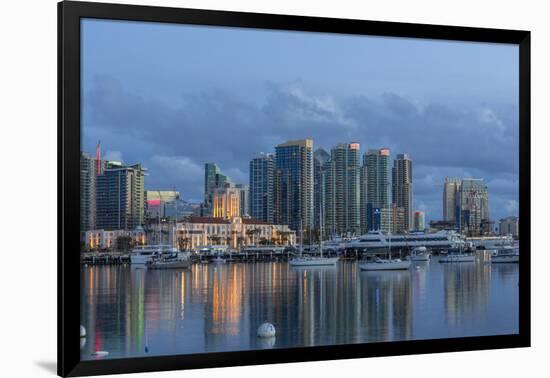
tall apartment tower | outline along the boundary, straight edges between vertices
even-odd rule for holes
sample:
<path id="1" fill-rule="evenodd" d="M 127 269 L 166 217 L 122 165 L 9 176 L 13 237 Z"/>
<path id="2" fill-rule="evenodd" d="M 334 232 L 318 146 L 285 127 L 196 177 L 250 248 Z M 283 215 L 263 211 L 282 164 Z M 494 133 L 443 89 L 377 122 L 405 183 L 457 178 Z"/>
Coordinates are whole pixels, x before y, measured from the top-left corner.
<path id="1" fill-rule="evenodd" d="M 96 229 L 96 203 L 97 177 L 101 171 L 105 161 L 100 160 L 82 152 L 80 156 L 80 230 L 83 231 L 92 230 Z"/>
<path id="2" fill-rule="evenodd" d="M 366 167 L 366 214 L 361 214 L 366 217 L 366 221 L 368 230 L 374 230 L 376 222 L 373 221 L 373 215 L 376 209 L 384 209 L 389 208 L 389 180 L 388 176 L 390 152 L 389 148 L 383 148 L 378 150 L 374 149 L 370 149 L 363 156 L 363 166 Z"/>
<path id="3" fill-rule="evenodd" d="M 443 191 L 443 220 L 447 222 L 451 222 L 458 226 L 458 216 L 458 194 L 460 189 L 461 179 L 459 178 L 445 178 L 444 186 Z"/>
<path id="4" fill-rule="evenodd" d="M 256 156 L 250 161 L 249 168 L 249 192 L 250 214 L 252 218 L 264 221 L 270 223 L 274 222 L 274 209 L 275 167 L 275 162 L 273 154 L 265 154 L 261 153 Z"/>
<path id="5" fill-rule="evenodd" d="M 340 235 L 344 233 L 358 233 L 360 229 L 360 147 L 360 143 L 351 143 L 347 144 L 341 143 L 331 149 L 331 158 L 326 170 L 325 203 L 326 208 L 325 213 L 325 226 L 328 231 Z"/>
<path id="6" fill-rule="evenodd" d="M 299 231 L 313 228 L 314 203 L 313 176 L 313 140 L 309 139 L 302 139 L 304 140 L 289 141 L 276 146 L 275 151 L 276 185 L 275 207 L 277 224 L 287 224 L 292 230 Z"/>
<path id="7" fill-rule="evenodd" d="M 320 148 L 314 151 L 314 227 L 317 231 L 320 227 L 321 223 L 323 224 L 323 233 L 327 232 L 324 226 L 325 211 L 321 212 L 321 206 L 324 206 L 325 202 L 324 198 L 325 180 L 326 176 L 325 171 L 327 162 L 330 160 L 330 156 L 326 150 Z M 320 219 L 322 215 L 323 219 Z"/>
<path id="8" fill-rule="evenodd" d="M 118 162 L 108 162 L 102 174 L 97 177 L 97 217 L 96 221 L 98 229 L 113 230 L 122 229 L 131 230 L 144 223 L 145 207 L 145 196 L 144 183 L 147 170 L 139 164 L 128 166 L 124 166 Z"/>
<path id="9" fill-rule="evenodd" d="M 413 193 L 412 170 L 412 161 L 407 154 L 398 154 L 394 162 L 392 170 L 392 203 L 404 210 L 404 231 L 410 231 L 413 227 L 413 210 L 412 203 Z"/>

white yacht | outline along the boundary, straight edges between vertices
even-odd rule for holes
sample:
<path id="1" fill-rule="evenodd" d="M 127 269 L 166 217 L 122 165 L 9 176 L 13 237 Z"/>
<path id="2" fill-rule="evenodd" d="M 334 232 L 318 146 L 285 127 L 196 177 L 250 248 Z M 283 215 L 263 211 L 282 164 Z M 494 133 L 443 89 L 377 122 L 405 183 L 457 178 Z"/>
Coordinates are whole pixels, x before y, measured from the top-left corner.
<path id="1" fill-rule="evenodd" d="M 439 259 L 439 263 L 445 263 L 466 262 L 475 262 L 475 255 L 470 252 L 466 252 L 463 247 L 458 248 L 452 248 L 446 251 L 445 255 Z"/>
<path id="2" fill-rule="evenodd" d="M 319 256 L 303 256 L 303 247 L 300 243 L 300 254 L 298 257 L 294 257 L 289 260 L 289 265 L 292 266 L 335 266 L 339 258 L 338 256 L 334 257 L 323 257 L 323 242 L 320 236 L 318 246 Z M 320 212 L 320 220 L 322 217 L 322 209 Z M 322 235 L 322 226 L 321 228 L 320 235 Z M 302 238 L 302 230 L 300 230 L 301 234 L 301 240 Z"/>
<path id="3" fill-rule="evenodd" d="M 132 265 L 144 265 L 151 261 L 155 258 L 161 258 L 163 255 L 177 253 L 178 251 L 176 248 L 170 245 L 145 245 L 134 248 L 130 256 L 130 261 Z"/>
<path id="4" fill-rule="evenodd" d="M 420 247 L 424 247 L 432 249 L 446 249 L 456 247 L 462 243 L 461 235 L 454 231 L 439 231 L 432 233 L 418 232 L 414 232 L 407 234 L 385 234 L 379 231 L 376 231 L 365 234 L 347 244 L 349 248 L 363 249 L 368 251 L 385 250 L 390 246 L 395 249 L 402 249 Z"/>
<path id="5" fill-rule="evenodd" d="M 411 264 L 411 260 L 391 259 L 386 259 L 376 258 L 373 260 L 360 261 L 359 266 L 360 270 L 367 271 L 395 270 L 406 270 L 410 268 Z"/>
<path id="6" fill-rule="evenodd" d="M 503 246 L 493 252 L 491 256 L 491 263 L 519 263 L 519 246 L 507 245 L 509 246 Z"/>
<path id="7" fill-rule="evenodd" d="M 177 252 L 158 258 L 154 258 L 147 263 L 147 269 L 186 269 L 191 265 L 190 254 L 189 252 Z"/>
<path id="8" fill-rule="evenodd" d="M 410 257 L 411 262 L 412 261 L 429 261 L 431 257 L 431 254 L 425 246 L 422 246 L 414 248 L 411 252 Z"/>

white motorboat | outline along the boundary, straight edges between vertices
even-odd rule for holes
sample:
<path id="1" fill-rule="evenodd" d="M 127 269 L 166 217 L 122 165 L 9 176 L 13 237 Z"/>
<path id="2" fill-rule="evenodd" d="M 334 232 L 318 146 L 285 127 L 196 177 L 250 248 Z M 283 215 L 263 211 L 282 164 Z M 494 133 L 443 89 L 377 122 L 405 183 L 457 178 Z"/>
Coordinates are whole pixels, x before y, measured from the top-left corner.
<path id="1" fill-rule="evenodd" d="M 447 250 L 445 255 L 439 259 L 439 263 L 446 263 L 467 262 L 475 262 L 475 255 L 469 252 L 465 252 L 463 248 L 454 248 Z"/>
<path id="2" fill-rule="evenodd" d="M 188 268 L 191 264 L 190 257 L 188 252 L 177 252 L 157 259 L 153 259 L 147 263 L 147 269 L 184 269 Z"/>
<path id="3" fill-rule="evenodd" d="M 492 252 L 491 259 L 491 263 L 519 263 L 519 246 L 504 246 Z"/>
<path id="4" fill-rule="evenodd" d="M 431 254 L 425 246 L 422 246 L 414 248 L 411 252 L 410 257 L 411 262 L 412 261 L 429 261 L 431 257 Z"/>
<path id="5" fill-rule="evenodd" d="M 130 256 L 130 261 L 132 265 L 144 265 L 153 260 L 154 259 L 160 259 L 163 255 L 176 253 L 179 251 L 170 245 L 145 245 L 134 248 Z"/>
<path id="6" fill-rule="evenodd" d="M 219 256 L 215 258 L 212 261 L 212 262 L 217 263 L 225 263 L 226 261 L 226 260 Z"/>
<path id="7" fill-rule="evenodd" d="M 365 271 L 373 271 L 396 270 L 406 270 L 410 268 L 411 264 L 411 260 L 391 259 L 385 259 L 378 258 L 368 261 L 363 261 L 359 263 L 359 269 Z"/>

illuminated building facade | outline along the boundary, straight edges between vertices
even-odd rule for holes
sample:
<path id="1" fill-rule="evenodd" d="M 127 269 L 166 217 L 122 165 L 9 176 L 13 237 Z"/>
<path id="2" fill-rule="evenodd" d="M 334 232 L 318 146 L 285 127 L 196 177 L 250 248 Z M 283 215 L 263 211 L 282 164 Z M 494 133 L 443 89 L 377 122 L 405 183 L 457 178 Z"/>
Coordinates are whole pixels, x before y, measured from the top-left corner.
<path id="1" fill-rule="evenodd" d="M 226 187 L 213 189 L 212 194 L 212 216 L 215 218 L 219 218 L 230 219 L 234 217 L 241 217 L 241 207 L 240 203 L 241 199 L 241 189 L 227 185 Z"/>
<path id="2" fill-rule="evenodd" d="M 261 244 L 292 245 L 296 244 L 296 233 L 287 226 L 283 225 L 272 224 L 258 220 L 238 217 L 234 217 L 230 219 L 209 217 L 189 217 L 188 219 L 177 223 L 177 228 L 174 234 L 182 248 L 191 250 L 210 245 L 221 245 L 233 248 Z"/>
<path id="3" fill-rule="evenodd" d="M 122 237 L 129 237 L 132 241 L 132 245 L 142 245 L 146 244 L 146 238 L 145 231 L 140 226 L 134 230 L 105 230 L 101 229 L 97 230 L 90 230 L 83 232 L 83 241 L 85 245 L 85 249 L 89 251 L 106 250 L 115 250 L 117 238 Z"/>

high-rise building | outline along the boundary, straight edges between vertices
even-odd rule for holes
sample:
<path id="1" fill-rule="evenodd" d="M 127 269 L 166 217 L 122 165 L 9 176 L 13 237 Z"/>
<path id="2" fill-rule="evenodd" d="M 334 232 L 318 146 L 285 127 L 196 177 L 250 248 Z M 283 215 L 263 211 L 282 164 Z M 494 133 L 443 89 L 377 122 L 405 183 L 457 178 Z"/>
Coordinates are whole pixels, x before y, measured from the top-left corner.
<path id="1" fill-rule="evenodd" d="M 388 177 L 390 150 L 386 148 L 379 149 L 381 150 L 370 149 L 363 156 L 363 166 L 366 167 L 366 195 L 366 209 L 367 214 L 360 214 L 366 218 L 366 222 L 368 230 L 375 230 L 372 210 L 379 209 L 389 208 L 389 182 Z"/>
<path id="2" fill-rule="evenodd" d="M 392 203 L 399 207 L 404 209 L 404 231 L 410 231 L 413 227 L 413 213 L 412 209 L 413 203 L 413 191 L 412 168 L 412 162 L 408 155 L 404 154 L 398 154 L 394 162 L 392 170 Z"/>
<path id="3" fill-rule="evenodd" d="M 249 198 L 250 200 L 249 186 L 244 184 L 235 184 L 235 188 L 239 191 L 239 204 L 240 208 L 239 212 L 241 217 L 249 217 L 250 215 L 250 205 Z"/>
<path id="4" fill-rule="evenodd" d="M 80 231 L 95 230 L 96 228 L 96 195 L 97 177 L 99 173 L 98 166 L 100 171 L 102 166 L 104 166 L 104 161 L 98 160 L 85 153 L 81 153 L 80 158 Z"/>
<path id="5" fill-rule="evenodd" d="M 417 231 L 423 231 L 425 228 L 425 212 L 421 211 L 418 210 L 414 212 L 414 230 Z"/>
<path id="6" fill-rule="evenodd" d="M 458 195 L 460 187 L 461 179 L 459 178 L 445 178 L 443 193 L 443 220 L 447 222 L 453 222 L 457 225 L 459 220 L 458 217 Z"/>
<path id="7" fill-rule="evenodd" d="M 205 175 L 204 194 L 204 198 L 203 215 L 212 215 L 212 197 L 214 189 L 219 188 L 224 188 L 228 184 L 232 184 L 231 179 L 227 176 L 221 173 L 220 168 L 214 163 L 205 163 Z"/>
<path id="8" fill-rule="evenodd" d="M 366 233 L 369 229 L 368 226 L 367 215 L 369 212 L 367 208 L 368 202 L 367 203 L 368 183 L 368 171 L 366 165 L 362 165 L 360 168 L 359 181 L 360 205 L 359 207 L 360 211 L 360 217 L 359 215 L 360 223 L 360 230 L 362 234 Z"/>
<path id="9" fill-rule="evenodd" d="M 212 217 L 217 218 L 231 219 L 232 218 L 241 216 L 240 212 L 241 210 L 240 202 L 241 196 L 241 189 L 234 187 L 227 183 L 226 186 L 222 188 L 216 188 L 212 190 Z"/>
<path id="10" fill-rule="evenodd" d="M 502 235 L 510 235 L 514 237 L 518 237 L 519 235 L 519 221 L 518 217 L 514 216 L 510 216 L 502 219 L 500 219 L 499 226 L 499 234 Z"/>
<path id="11" fill-rule="evenodd" d="M 277 145 L 275 151 L 276 183 L 275 187 L 276 193 L 275 199 L 276 223 L 289 225 L 291 229 L 296 231 L 309 229 L 313 229 L 313 217 L 314 213 L 313 194 L 313 141 L 310 139 L 303 139 L 304 140 L 291 141 Z"/>
<path id="12" fill-rule="evenodd" d="M 325 213 L 325 226 L 328 231 L 340 235 L 344 233 L 358 233 L 360 229 L 360 143 L 351 143 L 347 144 L 341 143 L 332 148 L 330 162 L 327 166 L 326 172 L 324 201 L 326 206 Z"/>
<path id="13" fill-rule="evenodd" d="M 401 234 L 407 231 L 406 224 L 406 212 L 405 208 L 397 206 L 395 203 L 392 203 L 391 207 L 391 222 L 392 226 L 390 231 L 395 234 Z"/>
<path id="14" fill-rule="evenodd" d="M 145 196 L 144 183 L 147 170 L 139 164 L 129 166 L 125 166 L 118 162 L 108 162 L 105 167 L 102 174 L 97 177 L 97 214 L 96 225 L 97 229 L 113 230 L 118 229 L 123 229 L 130 230 L 135 228 L 144 224 L 145 206 Z"/>
<path id="15" fill-rule="evenodd" d="M 250 215 L 253 219 L 257 219 L 265 222 L 274 223 L 274 215 L 275 161 L 273 155 L 263 153 L 256 156 L 250 161 L 249 170 L 249 189 Z"/>
<path id="16" fill-rule="evenodd" d="M 330 160 L 330 156 L 324 149 L 320 148 L 314 152 L 314 228 L 318 230 L 320 227 L 321 222 L 325 222 L 320 220 L 322 215 L 324 219 L 325 217 L 324 210 L 321 215 L 321 206 L 324 202 L 323 197 L 324 199 L 325 171 L 327 162 Z M 323 227 L 323 233 L 325 230 Z"/>
<path id="17" fill-rule="evenodd" d="M 482 179 L 465 178 L 460 182 L 459 197 L 459 205 L 458 207 L 460 223 L 459 228 L 462 233 L 468 235 L 480 235 L 489 231 L 486 226 L 490 225 L 489 218 L 488 193 L 487 187 Z"/>

